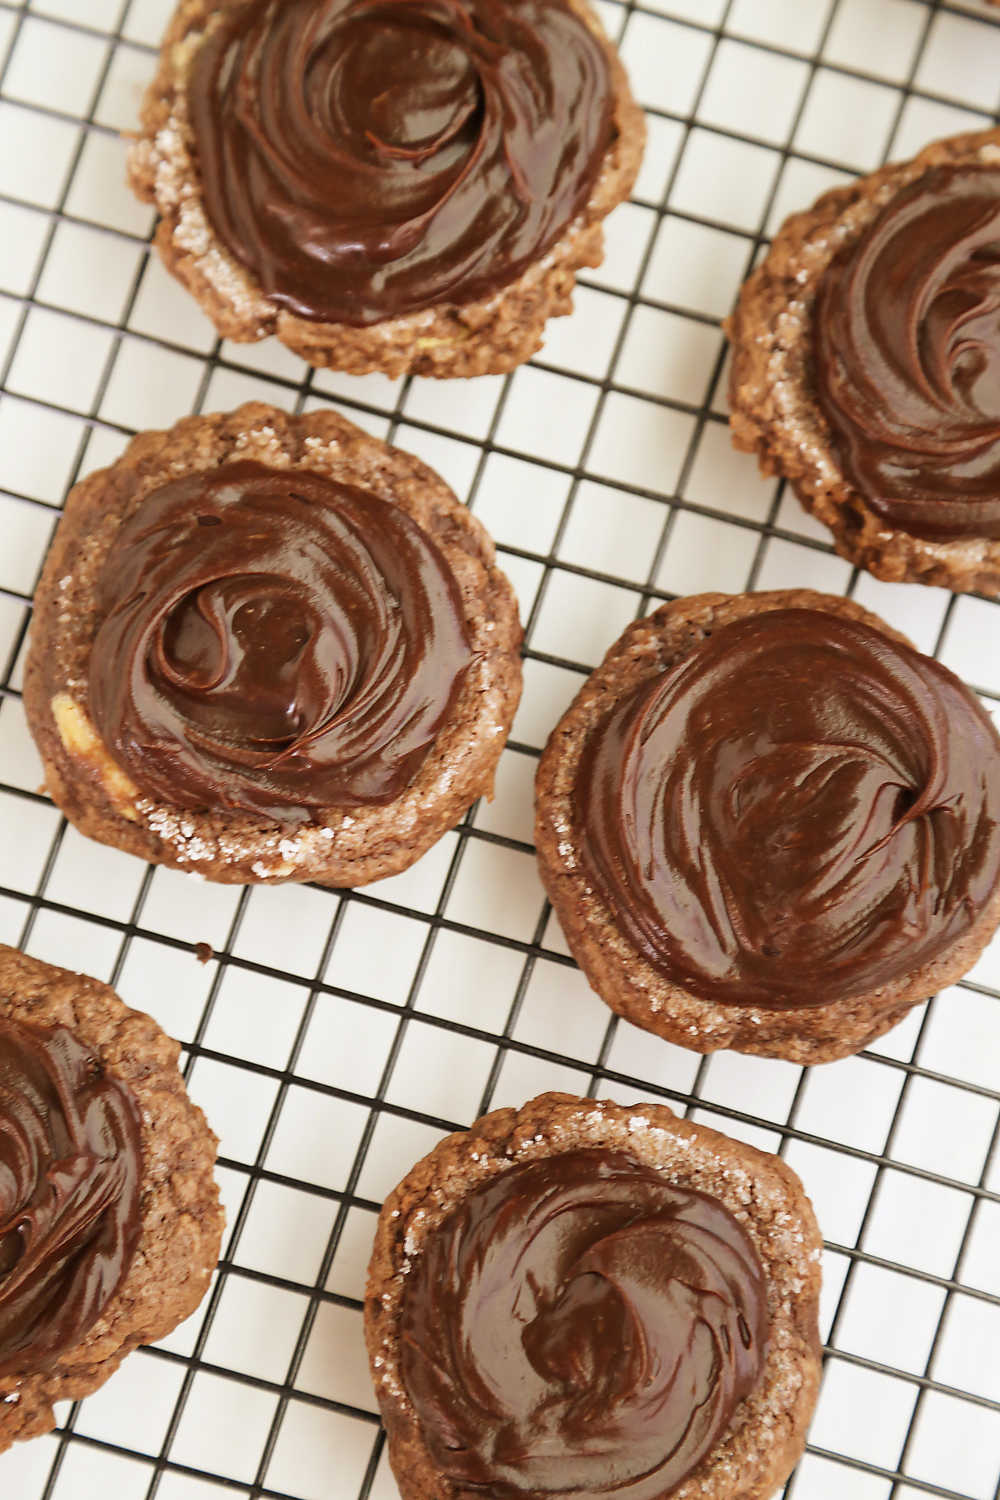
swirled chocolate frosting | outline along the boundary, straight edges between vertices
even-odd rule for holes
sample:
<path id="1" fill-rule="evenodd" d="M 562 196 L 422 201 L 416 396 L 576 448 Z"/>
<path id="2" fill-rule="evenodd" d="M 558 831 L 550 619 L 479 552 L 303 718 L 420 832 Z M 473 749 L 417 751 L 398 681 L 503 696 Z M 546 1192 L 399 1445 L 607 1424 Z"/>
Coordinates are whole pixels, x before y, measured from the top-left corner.
<path id="1" fill-rule="evenodd" d="M 106 1073 L 99 1058 L 62 1025 L 46 1026 L 0 1018 L 0 1378 L 45 1370 L 83 1338 L 102 1313 L 128 1273 L 141 1233 L 140 1195 L 142 1158 L 139 1109 L 126 1083 Z"/>
<path id="2" fill-rule="evenodd" d="M 544 254 L 586 204 L 610 142 L 614 99 L 603 45 L 565 0 L 251 0 L 212 29 L 193 62 L 189 99 L 205 209 L 218 237 L 279 305 L 305 319 L 367 325 L 444 302 L 467 303 L 494 293 Z"/>
<path id="3" fill-rule="evenodd" d="M 668 979 L 709 1001 L 785 1009 L 859 996 L 920 968 L 969 930 L 1000 881 L 1000 739 L 983 709 L 949 670 L 861 623 L 813 609 L 777 609 L 723 625 L 675 666 L 629 692 L 595 730 L 581 758 L 576 781 L 583 867 L 635 949 Z"/>
<path id="4" fill-rule="evenodd" d="M 474 658 L 455 578 L 438 546 L 401 508 L 361 490 L 303 470 L 279 470 L 242 460 L 169 483 L 147 496 L 115 536 L 96 583 L 100 623 L 90 656 L 90 706 L 95 725 L 114 759 L 143 791 L 173 805 L 196 809 L 240 809 L 288 823 L 306 817 L 311 810 L 386 804 L 412 782 L 451 710 Z"/>
<path id="5" fill-rule="evenodd" d="M 720 1202 L 702 1193 L 673 1186 L 657 1172 L 618 1154 L 586 1148 L 514 1168 L 470 1193 L 448 1220 L 429 1234 L 404 1286 L 401 1312 L 402 1374 L 434 1462 L 453 1483 L 498 1500 L 594 1500 L 658 1500 L 679 1484 L 725 1435 L 737 1405 L 755 1388 L 763 1372 L 768 1332 L 766 1285 L 758 1257 L 746 1233 Z"/>
<path id="6" fill-rule="evenodd" d="M 885 522 L 924 539 L 951 540 L 972 536 L 1000 540 L 1000 171 L 996 167 L 952 166 L 932 169 L 893 198 L 858 241 L 835 257 L 821 282 L 814 311 L 817 397 L 832 430 L 834 454 L 847 480 Z"/>

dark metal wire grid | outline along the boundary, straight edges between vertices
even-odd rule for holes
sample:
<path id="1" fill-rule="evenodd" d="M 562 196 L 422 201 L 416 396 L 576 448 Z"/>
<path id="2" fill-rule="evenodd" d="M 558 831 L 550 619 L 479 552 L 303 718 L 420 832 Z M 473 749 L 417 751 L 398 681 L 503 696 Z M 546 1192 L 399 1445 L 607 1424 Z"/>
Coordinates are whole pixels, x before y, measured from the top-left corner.
<path id="1" fill-rule="evenodd" d="M 268 1484 L 268 1471 L 289 1403 L 304 1403 L 369 1425 L 373 1441 L 356 1500 L 367 1500 L 384 1481 L 381 1432 L 371 1411 L 304 1391 L 296 1383 L 317 1315 L 326 1304 L 359 1312 L 359 1301 L 325 1289 L 351 1207 L 376 1211 L 380 1204 L 358 1193 L 363 1169 L 378 1121 L 387 1116 L 443 1131 L 467 1124 L 394 1104 L 386 1096 L 439 934 L 460 933 L 516 954 L 522 969 L 501 1033 L 467 1023 L 420 1011 L 420 1024 L 491 1046 L 495 1054 L 478 1108 L 490 1109 L 506 1057 L 512 1054 L 590 1074 L 590 1095 L 622 1089 L 665 1100 L 689 1115 L 699 1108 L 709 1061 L 703 1059 L 688 1092 L 667 1088 L 617 1070 L 610 1063 L 619 1022 L 611 1017 L 595 1064 L 533 1045 L 513 1035 L 537 963 L 573 965 L 546 940 L 550 912 L 545 905 L 528 942 L 448 917 L 449 899 L 463 879 L 463 857 L 477 842 L 529 856 L 530 843 L 477 827 L 470 812 L 459 828 L 443 885 L 433 911 L 404 908 L 379 896 L 378 887 L 329 899 L 331 920 L 286 1067 L 272 1067 L 211 1048 L 206 1036 L 228 968 L 278 981 L 288 973 L 235 952 L 251 893 L 241 893 L 199 1023 L 185 1043 L 188 1073 L 200 1059 L 238 1067 L 275 1085 L 274 1102 L 253 1161 L 222 1157 L 222 1165 L 245 1180 L 223 1261 L 192 1353 L 160 1349 L 147 1356 L 179 1366 L 184 1376 L 159 1453 L 139 1453 L 149 1477 L 142 1493 L 153 1500 L 166 1474 L 202 1478 L 256 1498 L 304 1500 Z M 503 443 L 499 433 L 512 380 L 505 380 L 486 436 L 481 441 L 468 500 L 473 508 L 490 455 L 523 458 L 566 477 L 568 492 L 550 547 L 542 552 L 506 540 L 502 552 L 534 567 L 541 577 L 526 616 L 526 661 L 583 678 L 580 662 L 533 647 L 532 636 L 553 580 L 563 574 L 631 590 L 640 615 L 671 594 L 654 584 L 678 518 L 686 512 L 723 521 L 757 536 L 746 587 L 754 588 L 772 538 L 829 555 L 829 544 L 779 525 L 784 486 L 777 485 L 765 521 L 755 521 L 689 499 L 685 493 L 706 427 L 726 421 L 718 405 L 725 358 L 721 344 L 704 400 L 677 400 L 614 380 L 634 310 L 647 306 L 716 328 L 719 319 L 640 291 L 656 240 L 650 232 L 630 291 L 615 291 L 599 280 L 581 282 L 622 301 L 625 311 L 605 378 L 546 363 L 544 350 L 532 365 L 593 387 L 597 396 L 578 463 L 563 464 Z M 951 1298 L 959 1292 L 989 1308 L 1000 1308 L 1000 1297 L 961 1281 L 964 1259 L 983 1205 L 1000 1205 L 1000 1193 L 987 1185 L 997 1152 L 997 1124 L 978 1180 L 972 1184 L 891 1156 L 907 1098 L 916 1080 L 948 1084 L 998 1105 L 1000 1092 L 903 1059 L 870 1053 L 869 1061 L 902 1077 L 884 1149 L 871 1152 L 808 1132 L 797 1124 L 808 1075 L 803 1071 L 784 1124 L 711 1099 L 711 1112 L 738 1127 L 762 1127 L 780 1136 L 782 1153 L 793 1141 L 827 1148 L 873 1168 L 875 1177 L 856 1243 L 827 1246 L 849 1266 L 828 1336 L 827 1359 L 906 1381 L 918 1391 L 897 1465 L 889 1468 L 824 1447 L 809 1450 L 852 1476 L 883 1482 L 871 1495 L 926 1494 L 961 1500 L 970 1494 L 905 1472 L 927 1394 L 945 1395 L 1000 1416 L 1000 1401 L 941 1383 L 932 1373 Z M 615 480 L 616 488 L 660 506 L 663 522 L 644 583 L 567 560 L 559 555 L 580 486 L 592 476 L 587 463 L 605 404 L 612 392 L 635 396 L 694 418 L 679 476 L 670 493 Z M 914 1373 L 833 1347 L 859 1266 L 892 1270 L 945 1295 L 924 1372 Z M 888 1170 L 968 1195 L 973 1202 L 952 1275 L 936 1275 L 872 1254 L 860 1245 Z M 277 1398 L 253 1482 L 180 1464 L 170 1452 L 198 1372 L 222 1376 Z M 307 1306 L 284 1381 L 267 1380 L 211 1362 L 204 1354 L 227 1281 L 235 1277 L 307 1295 Z M 261 1182 L 293 1187 L 331 1201 L 336 1215 L 319 1271 L 311 1287 L 237 1263 L 238 1243 Z M 291 1085 L 363 1107 L 368 1115 L 345 1187 L 336 1191 L 271 1170 L 265 1163 Z M 406 1002 L 397 1004 L 330 983 L 323 977 L 353 903 L 416 919 L 426 930 Z M 321 997 L 338 996 L 393 1018 L 395 1030 L 378 1086 L 370 1096 L 297 1076 L 296 1064 Z M 187 953 L 195 946 L 144 923 L 144 910 L 155 871 L 147 868 L 128 920 L 115 919 L 56 900 L 47 891 L 67 833 L 60 821 L 33 891 L 0 885 L 0 894 L 24 910 L 19 942 L 28 947 L 41 913 L 80 918 L 112 934 L 117 950 L 110 978 L 116 984 L 137 939 Z M 661 200 L 632 200 L 659 220 L 665 216 L 689 135 L 694 128 L 775 151 L 775 141 L 704 124 L 698 113 L 711 69 L 739 0 L 726 0 L 718 25 L 691 20 L 689 6 L 654 8 L 629 1 L 616 10 L 623 33 L 635 14 L 672 19 L 709 39 L 690 111 L 650 109 L 650 115 L 678 126 L 682 138 Z M 28 316 L 42 302 L 37 293 L 58 225 L 79 223 L 116 241 L 147 242 L 69 212 L 67 204 L 88 135 L 116 135 L 94 117 L 116 53 L 108 51 L 86 118 L 18 100 L 19 107 L 72 124 L 80 133 L 30 286 L 24 296 L 0 380 L 4 394 Z M 122 343 L 138 337 L 127 326 L 148 265 L 143 255 L 117 323 L 69 314 L 115 335 L 84 424 L 69 482 L 82 472 L 91 432 L 132 433 L 98 414 Z M 822 53 L 843 0 L 802 0 L 825 13 L 820 39 L 811 55 L 739 34 L 745 46 L 808 65 L 810 85 L 821 67 L 846 78 L 884 84 L 881 73 L 827 62 Z M 898 86 L 891 140 L 909 99 L 955 105 L 915 85 L 918 71 L 938 16 L 970 14 L 960 6 L 897 0 L 920 15 L 920 33 L 907 78 Z M 797 150 L 791 144 L 810 96 L 804 88 L 756 231 L 745 231 L 748 271 L 759 255 L 786 161 L 851 173 L 851 166 Z M 74 1404 L 58 1432 L 52 1465 L 38 1495 L 51 1500 L 69 1453 L 79 1444 L 116 1454 L 134 1451 L 76 1431 L 80 1407 Z M 23 610 L 2 674 L 3 700 L 16 700 L 31 595 L 2 588 L 0 598 Z M 245 372 L 239 356 L 217 342 L 206 358 L 192 410 L 200 411 L 216 371 Z M 390 441 L 401 423 L 446 438 L 451 429 L 406 412 L 411 382 L 404 381 L 390 415 Z M 0 19 L 14 18 L 5 59 L 0 57 L 0 93 L 21 29 L 42 10 L 1 2 Z M 105 41 L 122 44 L 131 13 L 124 3 L 113 31 L 53 16 L 50 23 Z M 312 370 L 300 382 L 267 375 L 300 409 L 317 391 Z M 375 418 L 384 414 L 360 388 L 358 396 L 337 395 L 341 406 Z M 730 233 L 733 225 L 671 207 L 672 218 Z M 46 797 L 4 779 L 0 795 L 46 806 Z M 537 758 L 538 746 L 514 740 L 507 755 Z M 939 650 L 957 604 L 951 598 L 936 642 Z M 26 507 L 45 507 L 34 494 L 6 492 Z M 931 1011 L 925 1012 L 912 1055 L 918 1058 Z M 1000 1001 L 1000 994 L 967 980 L 964 988 Z M 189 356 L 188 346 L 159 339 L 160 347 Z M 799 1497 L 800 1483 L 793 1475 L 784 1494 Z M 997 27 L 1000 18 L 975 10 L 976 18 Z M 18 199 L 0 194 L 0 205 L 22 206 Z"/>

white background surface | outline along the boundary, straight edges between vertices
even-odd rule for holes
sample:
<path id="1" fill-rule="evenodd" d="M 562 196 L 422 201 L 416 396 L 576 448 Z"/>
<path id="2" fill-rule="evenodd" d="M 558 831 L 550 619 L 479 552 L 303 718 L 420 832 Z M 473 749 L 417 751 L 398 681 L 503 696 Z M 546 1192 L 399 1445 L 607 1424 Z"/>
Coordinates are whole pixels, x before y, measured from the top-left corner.
<path id="1" fill-rule="evenodd" d="M 705 1061 L 613 1020 L 577 974 L 543 899 L 532 852 L 531 784 L 539 747 L 589 670 L 628 621 L 673 593 L 799 585 L 850 593 L 965 676 L 992 710 L 1000 692 L 1000 605 L 856 576 L 792 498 L 728 445 L 721 320 L 772 227 L 827 187 L 944 134 L 991 124 L 1000 105 L 1000 9 L 898 0 L 681 0 L 600 6 L 650 116 L 650 145 L 634 198 L 609 220 L 607 261 L 577 292 L 575 316 L 553 323 L 543 354 L 511 378 L 439 383 L 311 373 L 277 344 L 227 345 L 147 251 L 154 216 L 124 188 L 124 144 L 170 8 L 164 0 L 0 0 L 0 746 L 0 939 L 107 980 L 185 1043 L 191 1091 L 220 1135 L 229 1229 L 222 1271 L 204 1308 L 158 1350 L 137 1352 L 97 1396 L 59 1414 L 63 1429 L 0 1458 L 4 1500 L 209 1500 L 260 1494 L 304 1500 L 393 1500 L 363 1353 L 360 1302 L 375 1213 L 381 1198 L 446 1129 L 553 1087 L 629 1100 L 657 1098 L 785 1156 L 812 1194 L 827 1241 L 823 1325 L 830 1351 L 809 1453 L 785 1491 L 788 1500 L 912 1500 L 925 1495 L 994 1500 L 1000 1476 L 1000 942 L 968 977 L 859 1058 L 811 1071 L 727 1053 Z M 67 485 L 117 456 L 132 432 L 255 397 L 300 410 L 327 403 L 434 464 L 495 534 L 528 628 L 525 694 L 492 804 L 482 804 L 409 873 L 352 895 L 295 887 L 247 891 L 204 885 L 84 841 L 37 791 L 42 772 L 25 729 L 18 688 L 29 599 Z M 219 956 L 203 967 L 191 951 L 202 940 Z"/>

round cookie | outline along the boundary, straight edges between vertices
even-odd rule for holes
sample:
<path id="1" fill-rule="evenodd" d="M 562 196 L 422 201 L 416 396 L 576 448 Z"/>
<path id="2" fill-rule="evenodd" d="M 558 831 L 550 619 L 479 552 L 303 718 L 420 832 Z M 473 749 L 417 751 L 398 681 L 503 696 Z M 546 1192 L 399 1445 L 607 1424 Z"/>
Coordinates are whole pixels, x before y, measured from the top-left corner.
<path id="1" fill-rule="evenodd" d="M 412 39 L 397 56 L 388 45 L 401 14 L 388 0 L 360 7 L 355 0 L 297 0 L 276 17 L 257 0 L 181 0 L 163 40 L 160 67 L 142 106 L 142 132 L 130 152 L 130 183 L 162 215 L 155 242 L 168 269 L 191 291 L 224 337 L 251 342 L 273 334 L 310 363 L 349 371 L 464 377 L 510 371 L 540 348 L 546 319 L 570 312 L 576 270 L 602 261 L 602 219 L 632 190 L 645 140 L 644 116 L 632 99 L 622 64 L 586 0 L 539 6 L 535 0 L 466 0 L 448 10 L 430 4 L 407 7 Z M 237 18 L 262 27 L 247 50 L 246 93 L 268 101 L 260 134 L 243 133 L 240 109 L 214 103 L 219 74 L 197 78 L 199 52 Z M 346 203 L 343 232 L 320 251 L 330 225 L 315 184 L 329 174 L 329 202 Z M 210 107 L 226 122 L 217 167 L 202 157 Z M 285 56 L 310 58 L 309 86 L 291 82 Z M 377 272 L 330 306 L 331 289 L 374 265 Z M 390 111 L 415 90 L 420 110 L 417 124 Z M 392 290 L 412 261 L 428 284 Z M 252 182 L 261 199 L 227 205 L 227 197 Z M 395 82 L 381 93 L 365 87 L 369 73 Z M 314 40 L 321 16 L 339 42 Z M 415 68 L 413 47 L 427 47 L 425 67 Z M 300 118 L 310 123 L 303 140 L 289 132 Z M 444 239 L 424 253 L 437 224 Z M 493 199 L 506 193 L 502 214 Z M 572 149 L 560 138 L 574 131 Z"/>
<path id="2" fill-rule="evenodd" d="M 916 652 L 899 634 L 849 600 L 798 590 L 733 596 L 710 594 L 678 599 L 630 626 L 589 679 L 548 740 L 536 779 L 536 842 L 540 873 L 573 955 L 596 992 L 625 1020 L 699 1052 L 728 1048 L 810 1064 L 849 1056 L 895 1025 L 911 1007 L 961 976 L 975 962 L 1000 920 L 1000 741 L 984 710 L 953 674 Z"/>
<path id="3" fill-rule="evenodd" d="M 37 591 L 23 699 L 53 799 L 83 833 L 141 857 L 224 882 L 315 880 L 334 885 L 363 884 L 406 868 L 457 821 L 476 796 L 488 794 L 520 695 L 518 604 L 485 531 L 429 468 L 328 411 L 296 417 L 253 402 L 232 414 L 184 419 L 169 431 L 140 434 L 112 468 L 90 475 L 70 494 Z M 235 505 L 226 485 L 242 485 Z"/>
<path id="4" fill-rule="evenodd" d="M 574 1484 L 572 1493 L 634 1493 L 653 1500 L 668 1491 L 672 1500 L 766 1500 L 788 1476 L 802 1452 L 819 1385 L 820 1349 L 817 1327 L 821 1240 L 810 1205 L 796 1176 L 777 1158 L 675 1116 L 665 1105 L 628 1106 L 546 1093 L 519 1110 L 499 1109 L 442 1142 L 410 1171 L 385 1202 L 377 1228 L 365 1302 L 365 1330 L 371 1370 L 389 1445 L 389 1458 L 404 1500 L 461 1500 L 479 1490 L 443 1474 L 414 1403 L 453 1411 L 452 1386 L 421 1379 L 417 1397 L 407 1388 L 421 1362 L 414 1363 L 403 1336 L 423 1257 L 433 1253 L 435 1238 L 472 1201 L 489 1208 L 516 1181 L 512 1175 L 572 1161 L 575 1153 L 598 1153 L 619 1178 L 632 1167 L 683 1194 L 704 1194 L 736 1221 L 727 1243 L 748 1242 L 759 1264 L 765 1302 L 763 1356 L 754 1388 L 735 1406 L 724 1431 L 687 1474 L 658 1488 L 665 1440 L 651 1423 L 653 1461 L 637 1460 L 635 1443 L 626 1445 L 631 1468 L 627 1487 L 610 1449 L 613 1483 Z M 585 1317 L 586 1328 L 540 1348 L 532 1337 L 554 1312 L 549 1297 L 529 1269 L 523 1294 L 518 1292 L 512 1350 L 520 1343 L 534 1366 L 524 1397 L 536 1400 L 539 1377 L 560 1410 L 582 1411 L 584 1447 L 591 1436 L 601 1466 L 609 1444 L 602 1418 L 633 1431 L 645 1397 L 643 1377 L 621 1369 L 622 1351 L 635 1347 L 617 1328 L 614 1296 Z M 645 1330 L 662 1337 L 648 1319 L 656 1285 L 679 1264 L 691 1299 L 706 1265 L 705 1242 L 694 1236 L 687 1252 L 661 1249 L 662 1213 L 651 1241 L 634 1242 L 639 1262 L 627 1253 L 607 1263 L 607 1250 L 617 1238 L 611 1224 L 596 1278 L 593 1249 L 580 1264 L 579 1296 L 598 1280 L 613 1287 L 638 1264 L 642 1294 L 624 1298 Z M 518 1456 L 511 1438 L 526 1427 L 536 1436 L 530 1402 L 509 1415 L 502 1394 L 492 1390 L 490 1401 L 469 1394 L 472 1407 L 503 1433 L 489 1455 L 498 1463 Z M 493 1350 L 504 1342 L 506 1325 L 492 1309 L 494 1297 L 504 1306 L 512 1293 L 506 1276 L 490 1282 L 488 1268 L 482 1286 L 469 1290 L 469 1318 L 490 1318 Z M 421 1351 L 434 1366 L 443 1357 L 467 1358 L 477 1333 L 459 1338 L 442 1320 L 440 1343 L 429 1340 Z M 593 1360 L 590 1336 L 599 1341 L 612 1329 L 611 1358 Z M 470 1276 L 494 1264 L 492 1250 L 485 1261 L 472 1250 L 462 1264 Z M 538 1500 L 553 1487 L 505 1482 L 504 1493 L 530 1492 Z M 508 1215 L 496 1239 L 498 1265 L 503 1266 L 512 1252 L 505 1243 Z M 556 1325 L 571 1293 L 567 1289 L 554 1306 Z M 748 1350 L 756 1340 L 744 1323 L 739 1336 Z M 466 1463 L 466 1449 L 456 1443 L 453 1464 Z M 544 1228 L 526 1251 L 529 1267 Z M 724 1354 L 708 1379 L 714 1387 Z M 491 1375 L 498 1379 L 502 1366 L 494 1358 Z M 649 1359 L 652 1379 L 664 1372 Z"/>
<path id="5" fill-rule="evenodd" d="M 0 1029 L 13 1025 L 36 1044 L 39 1038 L 55 1048 L 55 1065 L 75 1083 L 85 1130 L 105 1100 L 94 1100 L 98 1090 L 109 1098 L 111 1113 L 99 1115 L 105 1126 L 98 1138 L 106 1147 L 110 1118 L 140 1142 L 141 1173 L 137 1173 L 138 1223 L 127 1230 L 124 1278 L 96 1316 L 78 1314 L 73 1306 L 46 1307 L 51 1287 L 19 1283 L 13 1311 L 4 1301 L 5 1281 L 22 1269 L 10 1253 L 10 1236 L 0 1234 L 4 1275 L 0 1273 L 0 1339 L 11 1337 L 25 1321 L 24 1306 L 43 1311 L 29 1330 L 36 1343 L 0 1351 L 0 1450 L 53 1429 L 55 1402 L 82 1399 L 105 1383 L 132 1348 L 161 1339 L 198 1307 L 217 1262 L 224 1220 L 213 1175 L 217 1143 L 200 1110 L 190 1102 L 176 1064 L 180 1049 L 148 1016 L 129 1009 L 107 985 L 0 946 Z M 48 1092 L 33 1064 L 30 1068 L 32 1109 L 19 1121 L 7 1077 L 0 1129 L 0 1157 L 5 1165 L 0 1196 L 0 1227 L 18 1204 L 2 1201 L 25 1169 L 22 1136 L 38 1139 L 37 1100 Z M 25 1215 L 33 1225 L 22 1256 L 28 1261 L 47 1232 L 45 1196 L 25 1185 Z M 39 1332 L 53 1316 L 83 1328 L 71 1347 L 38 1348 Z M 60 1270 L 53 1285 L 72 1288 L 73 1298 L 93 1295 L 70 1256 L 68 1269 Z M 22 1150 L 4 1150 L 4 1123 L 12 1117 Z M 0 1038 L 0 1071 L 10 1069 L 9 1044 Z M 60 1162 L 63 1183 L 69 1183 L 74 1163 L 73 1157 Z M 105 1250 L 111 1237 L 106 1226 L 95 1243 Z M 95 1191 L 107 1201 L 108 1182 L 97 1180 Z M 63 1212 L 80 1213 L 76 1197 Z"/>
<path id="6" fill-rule="evenodd" d="M 996 264 L 983 249 L 996 238 L 1000 189 L 1000 134 L 993 130 L 934 142 L 911 161 L 892 164 L 822 196 L 812 208 L 789 218 L 775 237 L 767 256 L 744 285 L 736 310 L 725 326 L 733 348 L 730 384 L 731 432 L 736 447 L 757 454 L 763 472 L 787 477 L 803 506 L 832 530 L 838 553 L 880 578 L 996 594 L 1000 588 L 1000 412 L 987 373 L 1000 358 L 1000 340 L 990 311 L 997 284 Z"/>

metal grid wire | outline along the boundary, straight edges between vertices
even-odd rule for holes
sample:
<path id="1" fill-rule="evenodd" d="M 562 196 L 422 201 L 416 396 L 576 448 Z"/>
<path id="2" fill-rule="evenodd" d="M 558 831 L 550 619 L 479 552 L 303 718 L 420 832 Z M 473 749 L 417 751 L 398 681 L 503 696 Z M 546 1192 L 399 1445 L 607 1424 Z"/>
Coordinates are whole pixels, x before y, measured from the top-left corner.
<path id="1" fill-rule="evenodd" d="M 987 7 L 906 0 L 688 0 L 600 5 L 650 115 L 650 149 L 634 198 L 611 219 L 606 267 L 581 281 L 576 316 L 553 325 L 544 352 L 516 376 L 463 383 L 353 379 L 311 371 L 278 348 L 222 344 L 148 253 L 153 217 L 122 188 L 123 143 L 170 8 L 160 0 L 0 0 L 0 660 L 0 936 L 42 957 L 101 975 L 183 1040 L 188 1083 L 222 1138 L 220 1174 L 231 1221 L 218 1276 L 202 1310 L 160 1348 L 136 1353 L 100 1395 L 61 1410 L 58 1432 L 0 1458 L 0 1493 L 16 1500 L 84 1500 L 92 1494 L 165 1500 L 237 1493 L 276 1500 L 392 1500 L 394 1493 L 360 1345 L 363 1266 L 381 1196 L 436 1139 L 488 1109 L 553 1087 L 628 1101 L 652 1097 L 783 1154 L 804 1178 L 824 1225 L 826 1380 L 807 1456 L 785 1489 L 786 1500 L 933 1496 L 993 1500 L 1000 1494 L 1000 1155 L 1000 955 L 990 950 L 970 977 L 856 1059 L 812 1071 L 726 1053 L 702 1060 L 610 1018 L 579 977 L 540 893 L 530 840 L 530 782 L 545 733 L 624 624 L 664 599 L 695 590 L 810 585 L 856 596 L 965 675 L 990 707 L 1000 700 L 1000 608 L 986 600 L 876 583 L 835 558 L 826 533 L 728 448 L 721 319 L 777 221 L 826 187 L 949 132 L 995 123 L 1000 102 L 1000 13 Z M 493 531 L 523 604 L 527 690 L 492 805 L 480 804 L 411 873 L 358 892 L 210 888 L 87 843 L 54 813 L 23 725 L 18 686 L 32 590 L 63 494 L 75 479 L 115 457 L 133 431 L 253 396 L 299 411 L 328 402 L 437 466 Z"/>

